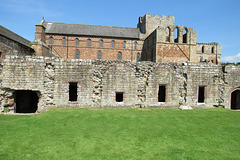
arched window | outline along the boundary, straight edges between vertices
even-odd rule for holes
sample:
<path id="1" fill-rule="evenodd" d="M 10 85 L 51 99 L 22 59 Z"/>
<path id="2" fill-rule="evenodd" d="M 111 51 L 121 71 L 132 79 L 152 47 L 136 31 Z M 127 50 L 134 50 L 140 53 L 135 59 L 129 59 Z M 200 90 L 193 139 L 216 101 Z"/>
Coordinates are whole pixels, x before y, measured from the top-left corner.
<path id="1" fill-rule="evenodd" d="M 100 40 L 100 48 L 104 47 L 103 46 L 103 40 Z"/>
<path id="2" fill-rule="evenodd" d="M 91 41 L 92 40 L 88 39 L 88 47 L 91 47 Z"/>
<path id="3" fill-rule="evenodd" d="M 214 53 L 214 49 L 216 48 L 212 47 L 211 49 L 211 53 Z"/>
<path id="4" fill-rule="evenodd" d="M 77 47 L 79 45 L 79 41 L 76 37 L 75 43 Z"/>
<path id="5" fill-rule="evenodd" d="M 187 34 L 188 32 L 186 28 L 185 28 L 183 32 L 183 43 L 187 43 Z"/>
<path id="6" fill-rule="evenodd" d="M 54 44 L 53 43 L 53 39 L 54 38 L 50 37 L 50 45 Z"/>
<path id="7" fill-rule="evenodd" d="M 122 60 L 122 53 L 120 52 L 118 52 L 118 60 Z"/>
<path id="8" fill-rule="evenodd" d="M 179 31 L 177 27 L 174 29 L 174 42 L 177 43 L 178 43 L 178 42 L 179 36 L 178 38 L 179 34 Z"/>
<path id="9" fill-rule="evenodd" d="M 123 45 L 124 50 L 126 47 L 126 42 L 124 40 Z"/>
<path id="10" fill-rule="evenodd" d="M 206 52 L 205 51 L 205 47 L 203 45 L 202 47 L 202 53 Z"/>
<path id="11" fill-rule="evenodd" d="M 137 42 L 134 42 L 134 49 L 137 49 Z"/>
<path id="12" fill-rule="evenodd" d="M 79 50 L 76 50 L 76 57 L 74 58 L 79 59 L 79 54 L 80 56 Z"/>
<path id="13" fill-rule="evenodd" d="M 170 42 L 170 28 L 168 26 L 166 29 L 166 40 L 165 38 L 166 42 Z"/>
<path id="14" fill-rule="evenodd" d="M 64 36 L 63 39 L 63 46 L 66 46 L 66 40 Z"/>
<path id="15" fill-rule="evenodd" d="M 98 59 L 101 59 L 101 51 L 98 51 Z"/>
<path id="16" fill-rule="evenodd" d="M 140 60 L 140 53 L 137 53 L 136 59 L 137 57 L 136 61 L 139 62 Z"/>
<path id="17" fill-rule="evenodd" d="M 112 41 L 112 48 L 115 48 L 115 41 Z"/>

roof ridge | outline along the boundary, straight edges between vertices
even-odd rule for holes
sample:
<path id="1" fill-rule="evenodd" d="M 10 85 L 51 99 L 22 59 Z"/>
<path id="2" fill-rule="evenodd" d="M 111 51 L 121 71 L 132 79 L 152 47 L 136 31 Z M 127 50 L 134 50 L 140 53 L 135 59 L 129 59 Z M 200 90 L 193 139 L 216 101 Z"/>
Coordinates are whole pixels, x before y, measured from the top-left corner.
<path id="1" fill-rule="evenodd" d="M 46 21 L 43 23 L 53 23 L 57 24 L 55 23 L 60 24 L 72 25 L 76 25 L 89 26 L 96 26 L 107 27 L 120 28 L 136 29 L 137 29 L 139 28 L 129 27 L 125 27 L 113 26 L 99 25 L 84 24 L 70 23 L 56 22 L 52 22 Z"/>

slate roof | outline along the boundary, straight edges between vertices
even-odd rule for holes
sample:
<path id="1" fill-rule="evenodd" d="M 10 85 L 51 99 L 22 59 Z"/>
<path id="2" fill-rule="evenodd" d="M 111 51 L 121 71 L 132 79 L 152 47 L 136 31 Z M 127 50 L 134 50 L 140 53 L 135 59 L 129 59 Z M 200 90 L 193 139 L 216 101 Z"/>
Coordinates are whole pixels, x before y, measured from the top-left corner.
<path id="1" fill-rule="evenodd" d="M 44 24 L 46 28 L 45 32 L 51 34 L 59 34 L 74 35 L 89 36 L 106 37 L 125 38 L 135 39 L 139 39 L 140 32 L 138 28 L 131 28 L 121 27 L 107 26 L 93 25 L 73 24 L 65 23 L 49 22 L 45 22 L 45 24 Z"/>
<path id="2" fill-rule="evenodd" d="M 30 48 L 31 48 L 29 45 L 29 43 L 31 42 L 26 39 L 11 31 L 4 27 L 0 25 L 0 35 L 4 36 L 5 37 L 21 44 Z"/>

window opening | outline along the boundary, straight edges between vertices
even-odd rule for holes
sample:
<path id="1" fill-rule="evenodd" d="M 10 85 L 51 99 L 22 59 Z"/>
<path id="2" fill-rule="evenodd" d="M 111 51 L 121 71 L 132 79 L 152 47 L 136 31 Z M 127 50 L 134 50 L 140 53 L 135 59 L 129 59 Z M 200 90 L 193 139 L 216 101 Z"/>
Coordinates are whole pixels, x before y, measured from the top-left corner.
<path id="1" fill-rule="evenodd" d="M 202 53 L 206 52 L 205 51 L 205 47 L 203 45 L 202 47 Z"/>
<path id="2" fill-rule="evenodd" d="M 136 51 L 137 47 L 137 42 L 135 42 L 134 44 L 134 48 Z"/>
<path id="3" fill-rule="evenodd" d="M 205 96 L 204 92 L 205 94 L 205 87 L 203 86 L 199 86 L 198 93 L 198 103 L 204 103 Z"/>
<path id="4" fill-rule="evenodd" d="M 214 53 L 214 47 L 212 47 L 211 52 L 212 53 Z"/>
<path id="5" fill-rule="evenodd" d="M 101 59 L 101 51 L 98 51 L 98 59 Z"/>
<path id="6" fill-rule="evenodd" d="M 158 96 L 158 102 L 166 102 L 166 86 L 164 85 L 159 85 Z"/>
<path id="7" fill-rule="evenodd" d="M 67 39 L 63 38 L 63 46 L 66 46 L 66 40 Z"/>
<path id="8" fill-rule="evenodd" d="M 175 28 L 174 33 L 174 42 L 177 43 L 178 43 L 179 36 L 178 38 L 179 35 L 179 31 L 178 28 Z"/>
<path id="9" fill-rule="evenodd" d="M 100 48 L 104 47 L 103 46 L 103 40 L 100 40 Z"/>
<path id="10" fill-rule="evenodd" d="M 77 39 L 75 41 L 77 47 L 79 44 L 79 40 Z"/>
<path id="11" fill-rule="evenodd" d="M 91 41 L 92 40 L 88 39 L 88 47 L 92 46 L 91 45 Z"/>
<path id="12" fill-rule="evenodd" d="M 77 83 L 76 82 L 73 82 L 69 83 L 69 101 L 77 101 Z"/>
<path id="13" fill-rule="evenodd" d="M 115 46 L 115 41 L 112 41 L 112 48 L 116 47 Z"/>
<path id="14" fill-rule="evenodd" d="M 79 50 L 76 50 L 76 59 L 79 59 L 79 54 L 80 56 Z"/>
<path id="15" fill-rule="evenodd" d="M 116 102 L 123 102 L 123 92 L 116 92 Z"/>
<path id="16" fill-rule="evenodd" d="M 54 38 L 50 37 L 50 45 L 54 44 L 53 43 L 53 39 Z"/>
<path id="17" fill-rule="evenodd" d="M 118 52 L 118 60 L 122 60 L 122 53 L 120 52 Z"/>
<path id="18" fill-rule="evenodd" d="M 126 47 L 126 42 L 124 40 L 123 45 L 124 50 Z"/>

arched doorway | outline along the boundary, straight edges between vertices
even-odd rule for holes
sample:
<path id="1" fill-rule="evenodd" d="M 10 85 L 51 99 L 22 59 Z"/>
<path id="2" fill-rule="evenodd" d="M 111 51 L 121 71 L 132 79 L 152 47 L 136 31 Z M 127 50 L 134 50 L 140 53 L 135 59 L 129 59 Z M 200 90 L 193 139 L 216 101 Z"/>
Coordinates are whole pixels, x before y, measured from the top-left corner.
<path id="1" fill-rule="evenodd" d="M 236 109 L 240 109 L 240 89 L 238 89 L 234 91 L 231 93 L 231 109 L 236 110 Z"/>

